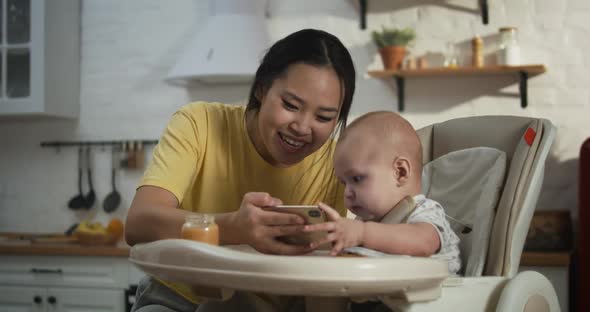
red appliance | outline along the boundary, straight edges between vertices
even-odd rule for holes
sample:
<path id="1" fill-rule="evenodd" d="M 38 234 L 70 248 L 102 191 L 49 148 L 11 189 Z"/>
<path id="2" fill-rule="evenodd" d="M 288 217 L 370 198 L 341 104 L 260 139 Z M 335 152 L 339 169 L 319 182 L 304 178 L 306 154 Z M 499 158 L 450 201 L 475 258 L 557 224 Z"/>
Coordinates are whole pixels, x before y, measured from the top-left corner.
<path id="1" fill-rule="evenodd" d="M 590 137 L 582 145 L 580 153 L 579 170 L 579 205 L 578 220 L 579 224 L 578 243 L 578 268 L 579 274 L 577 279 L 578 283 L 577 293 L 578 305 L 578 311 L 590 311 L 590 280 Z"/>

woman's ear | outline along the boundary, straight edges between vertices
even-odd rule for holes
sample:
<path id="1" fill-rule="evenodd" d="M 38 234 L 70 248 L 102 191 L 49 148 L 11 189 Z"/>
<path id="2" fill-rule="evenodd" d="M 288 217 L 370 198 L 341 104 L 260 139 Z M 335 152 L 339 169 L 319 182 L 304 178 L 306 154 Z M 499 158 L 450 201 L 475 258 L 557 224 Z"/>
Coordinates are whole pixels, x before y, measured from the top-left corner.
<path id="1" fill-rule="evenodd" d="M 410 161 L 405 157 L 398 157 L 393 161 L 394 173 L 398 188 L 399 187 L 406 185 L 410 178 L 412 174 L 411 165 Z"/>
<path id="2" fill-rule="evenodd" d="M 255 92 L 254 96 L 259 103 L 262 103 L 263 100 L 265 95 L 265 92 L 262 87 L 258 86 Z"/>

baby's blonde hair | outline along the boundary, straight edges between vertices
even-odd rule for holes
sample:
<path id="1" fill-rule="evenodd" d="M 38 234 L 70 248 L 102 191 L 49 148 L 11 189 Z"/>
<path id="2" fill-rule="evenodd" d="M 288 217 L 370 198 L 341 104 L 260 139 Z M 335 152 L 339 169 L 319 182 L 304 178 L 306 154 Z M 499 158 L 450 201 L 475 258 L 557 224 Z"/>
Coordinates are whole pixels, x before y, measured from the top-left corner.
<path id="1" fill-rule="evenodd" d="M 376 111 L 365 114 L 351 122 L 344 130 L 338 142 L 344 141 L 347 135 L 350 131 L 357 130 L 365 131 L 369 135 L 381 138 L 382 146 L 381 151 L 391 153 L 392 158 L 396 155 L 407 157 L 410 161 L 413 168 L 413 173 L 420 179 L 422 168 L 422 144 L 414 128 L 407 120 L 397 113 L 388 111 Z"/>

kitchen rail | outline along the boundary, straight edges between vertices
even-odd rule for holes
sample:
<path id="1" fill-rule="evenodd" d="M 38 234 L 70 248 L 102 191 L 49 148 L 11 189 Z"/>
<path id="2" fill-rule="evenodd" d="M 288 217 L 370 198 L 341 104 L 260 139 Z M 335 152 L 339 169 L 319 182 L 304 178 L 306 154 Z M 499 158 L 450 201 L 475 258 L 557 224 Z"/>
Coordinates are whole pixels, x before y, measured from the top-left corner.
<path id="1" fill-rule="evenodd" d="M 94 141 L 53 141 L 41 142 L 40 145 L 42 147 L 52 147 L 56 148 L 65 147 L 70 147 L 93 146 L 121 146 L 128 143 L 132 143 L 135 144 L 140 143 L 143 145 L 154 145 L 159 142 L 156 140 L 135 140 L 132 139 L 128 140 L 116 140 Z"/>

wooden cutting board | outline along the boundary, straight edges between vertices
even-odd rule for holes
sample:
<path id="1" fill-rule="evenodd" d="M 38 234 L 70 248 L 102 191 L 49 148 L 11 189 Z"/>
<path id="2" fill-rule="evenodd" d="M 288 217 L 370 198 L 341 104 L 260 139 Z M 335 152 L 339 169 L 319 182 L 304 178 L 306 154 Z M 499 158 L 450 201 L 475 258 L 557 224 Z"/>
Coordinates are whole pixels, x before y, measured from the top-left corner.
<path id="1" fill-rule="evenodd" d="M 38 244 L 55 244 L 74 243 L 78 243 L 77 237 L 69 235 L 65 235 L 62 233 L 41 233 L 7 232 L 0 233 L 0 238 L 10 241 L 27 241 L 31 243 Z"/>
<path id="2" fill-rule="evenodd" d="M 78 243 L 78 239 L 74 236 L 70 236 L 62 235 L 64 236 L 47 237 L 35 238 L 31 240 L 31 243 L 38 244 L 57 244 L 74 243 Z"/>

